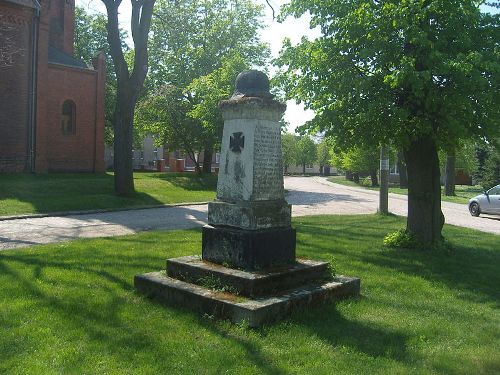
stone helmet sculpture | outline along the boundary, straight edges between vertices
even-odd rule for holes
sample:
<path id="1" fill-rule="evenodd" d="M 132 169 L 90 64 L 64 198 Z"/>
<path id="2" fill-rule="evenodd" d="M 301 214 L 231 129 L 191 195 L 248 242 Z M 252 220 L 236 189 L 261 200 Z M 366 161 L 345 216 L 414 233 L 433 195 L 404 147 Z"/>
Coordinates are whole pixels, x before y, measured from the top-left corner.
<path id="1" fill-rule="evenodd" d="M 270 99 L 274 97 L 270 92 L 270 85 L 269 80 L 266 74 L 260 71 L 256 70 L 248 70 L 242 72 L 237 76 L 235 84 L 235 90 L 231 98 L 232 100 L 247 97 L 256 97 L 266 99 Z"/>

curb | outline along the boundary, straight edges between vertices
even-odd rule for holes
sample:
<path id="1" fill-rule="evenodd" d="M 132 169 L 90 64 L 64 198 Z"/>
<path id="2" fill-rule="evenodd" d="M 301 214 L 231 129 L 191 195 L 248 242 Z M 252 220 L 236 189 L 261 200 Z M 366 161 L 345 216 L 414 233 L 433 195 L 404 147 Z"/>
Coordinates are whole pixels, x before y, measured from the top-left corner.
<path id="1" fill-rule="evenodd" d="M 183 206 L 191 206 L 204 205 L 209 203 L 209 201 L 202 202 L 187 202 L 170 204 L 166 204 L 150 206 L 143 206 L 129 207 L 119 208 L 99 209 L 93 210 L 71 211 L 53 212 L 49 213 L 31 214 L 12 215 L 6 216 L 0 216 L 0 222 L 5 221 L 36 218 L 55 217 L 77 216 L 81 215 L 114 212 L 142 210 L 147 209 L 163 208 Z"/>

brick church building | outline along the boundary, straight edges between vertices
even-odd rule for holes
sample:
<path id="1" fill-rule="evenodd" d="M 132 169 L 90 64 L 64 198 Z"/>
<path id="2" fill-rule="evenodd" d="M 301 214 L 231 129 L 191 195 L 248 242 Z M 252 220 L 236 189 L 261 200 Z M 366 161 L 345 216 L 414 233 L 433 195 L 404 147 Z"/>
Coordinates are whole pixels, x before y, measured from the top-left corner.
<path id="1" fill-rule="evenodd" d="M 74 30 L 75 26 L 74 0 L 20 0 L 0 0 L 0 172 L 31 172 L 68 171 L 95 172 L 104 170 L 104 104 L 105 62 L 102 53 L 95 58 L 92 67 L 73 57 Z"/>

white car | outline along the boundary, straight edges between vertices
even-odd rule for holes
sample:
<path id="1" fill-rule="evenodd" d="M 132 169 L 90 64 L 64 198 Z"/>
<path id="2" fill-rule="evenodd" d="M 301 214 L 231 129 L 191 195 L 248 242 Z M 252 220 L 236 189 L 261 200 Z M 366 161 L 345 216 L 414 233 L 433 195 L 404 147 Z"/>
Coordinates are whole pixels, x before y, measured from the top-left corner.
<path id="1" fill-rule="evenodd" d="M 472 216 L 479 216 L 481 213 L 486 214 L 496 214 L 500 215 L 500 184 L 483 193 L 469 200 L 469 210 Z"/>

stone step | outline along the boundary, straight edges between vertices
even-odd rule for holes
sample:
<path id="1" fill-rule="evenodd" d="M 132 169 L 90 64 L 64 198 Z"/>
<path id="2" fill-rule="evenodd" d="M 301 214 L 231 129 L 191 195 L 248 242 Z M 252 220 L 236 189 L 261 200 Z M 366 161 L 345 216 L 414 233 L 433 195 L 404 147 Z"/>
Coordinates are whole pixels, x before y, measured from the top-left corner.
<path id="1" fill-rule="evenodd" d="M 143 294 L 154 297 L 164 302 L 178 306 L 185 307 L 216 318 L 228 319 L 235 323 L 247 322 L 250 327 L 258 327 L 265 323 L 276 320 L 296 310 L 328 301 L 332 301 L 351 296 L 359 295 L 361 279 L 343 276 L 338 276 L 334 281 L 305 285 L 277 295 L 269 297 L 251 299 L 228 293 L 219 292 L 194 284 L 175 279 L 167 276 L 165 271 L 159 271 L 135 276 L 134 283 L 137 290 Z"/>
<path id="2" fill-rule="evenodd" d="M 218 264 L 205 261 L 196 256 L 187 256 L 167 260 L 167 273 L 169 277 L 215 289 L 228 291 L 245 297 L 255 297 L 271 295 L 281 291 L 294 288 L 302 284 L 306 284 L 313 281 L 324 280 L 330 277 L 328 270 L 328 263 L 310 260 L 298 259 L 294 265 L 272 270 L 251 272 L 222 266 Z"/>

